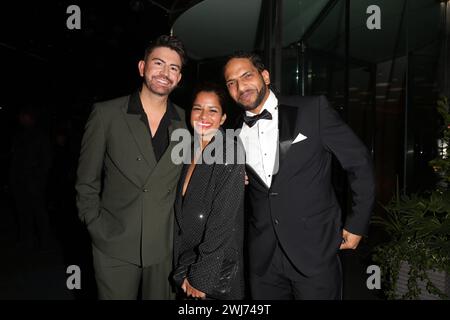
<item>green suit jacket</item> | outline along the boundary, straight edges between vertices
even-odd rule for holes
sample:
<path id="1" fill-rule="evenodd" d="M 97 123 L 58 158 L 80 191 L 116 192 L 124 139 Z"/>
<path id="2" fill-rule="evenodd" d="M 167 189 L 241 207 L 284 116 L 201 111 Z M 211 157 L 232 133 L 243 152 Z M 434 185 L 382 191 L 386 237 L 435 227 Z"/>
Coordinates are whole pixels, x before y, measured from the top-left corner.
<path id="1" fill-rule="evenodd" d="M 77 204 L 80 219 L 86 223 L 94 245 L 103 252 L 113 257 L 141 266 L 146 266 L 161 262 L 172 255 L 174 213 L 173 208 L 177 184 L 182 167 L 171 162 L 171 152 L 177 142 L 171 142 L 158 163 L 153 151 L 149 130 L 141 119 L 141 115 L 127 113 L 129 96 L 95 104 L 86 125 L 82 143 L 76 182 Z M 169 128 L 169 135 L 176 129 L 186 127 L 183 109 L 174 105 L 179 120 L 172 119 Z"/>

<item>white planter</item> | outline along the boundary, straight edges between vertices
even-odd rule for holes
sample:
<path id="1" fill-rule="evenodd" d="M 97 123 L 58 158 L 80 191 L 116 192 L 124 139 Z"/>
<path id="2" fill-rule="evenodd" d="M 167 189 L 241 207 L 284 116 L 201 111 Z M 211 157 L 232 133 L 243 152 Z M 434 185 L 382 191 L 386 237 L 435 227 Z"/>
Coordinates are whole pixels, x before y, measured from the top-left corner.
<path id="1" fill-rule="evenodd" d="M 426 271 L 432 283 L 440 290 L 450 296 L 450 275 L 444 272 Z M 402 296 L 404 294 L 408 291 L 407 286 L 408 277 L 409 277 L 408 273 L 410 268 L 408 263 L 402 261 L 400 268 L 397 283 L 396 293 L 398 297 Z M 419 281 L 418 285 L 421 290 L 421 292 L 418 298 L 420 300 L 439 300 L 441 299 L 437 296 L 429 293 L 426 288 L 426 283 L 423 281 Z"/>

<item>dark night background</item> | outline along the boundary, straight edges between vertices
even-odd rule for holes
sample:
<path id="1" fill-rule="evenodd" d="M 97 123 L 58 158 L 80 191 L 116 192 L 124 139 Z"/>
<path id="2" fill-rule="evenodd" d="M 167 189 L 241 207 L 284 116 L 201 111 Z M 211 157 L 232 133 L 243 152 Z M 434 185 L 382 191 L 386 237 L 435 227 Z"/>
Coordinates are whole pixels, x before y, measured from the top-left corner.
<path id="1" fill-rule="evenodd" d="M 149 42 L 162 34 L 169 34 L 174 23 L 181 14 L 202 0 L 46 1 L 24 1 L 0 3 L 0 252 L 0 299 L 96 299 L 96 291 L 92 266 L 89 235 L 77 217 L 74 185 L 80 145 L 84 126 L 93 103 L 129 94 L 142 83 L 136 66 Z M 266 36 L 272 19 L 265 14 L 276 1 L 264 0 L 256 31 L 254 47 L 262 54 L 273 75 L 281 74 L 276 81 L 282 94 L 324 94 L 366 144 L 374 157 L 377 182 L 377 200 L 386 204 L 398 186 L 412 192 L 428 189 L 433 186 L 435 178 L 427 162 L 436 156 L 439 121 L 435 109 L 438 93 L 449 92 L 448 75 L 450 71 L 448 63 L 449 18 L 445 15 L 443 1 L 427 0 L 411 1 L 408 8 L 404 0 L 373 0 L 284 1 L 296 10 L 287 10 L 286 19 L 295 26 L 289 31 L 294 35 L 299 28 L 292 21 L 303 12 L 303 6 L 316 6 L 307 17 L 311 22 L 299 39 L 279 49 L 277 64 L 266 49 L 272 45 Z M 13 158 L 11 150 L 18 136 L 20 113 L 30 114 L 36 118 L 39 134 L 31 134 L 35 150 L 47 150 L 40 155 L 50 168 L 47 184 L 38 188 L 45 199 L 42 207 L 48 214 L 50 226 L 49 236 L 44 246 L 35 238 L 25 245 L 19 240 L 18 231 L 19 219 L 14 189 L 28 176 L 13 176 L 15 165 L 29 165 L 29 175 L 38 174 L 39 169 L 33 170 L 34 153 L 23 152 L 19 158 Z M 370 264 L 370 243 L 364 242 L 356 252 L 343 253 L 344 271 L 344 299 L 383 299 L 381 292 L 367 290 L 365 267 Z M 218 80 L 224 56 L 191 60 L 183 71 L 183 79 L 171 96 L 172 101 L 188 110 L 191 91 L 197 81 L 207 79 Z M 381 33 L 369 32 L 365 27 L 365 3 L 383 6 L 386 16 Z M 82 290 L 66 289 L 66 267 L 77 264 L 82 270 Z M 67 9 L 71 4 L 81 7 L 81 30 L 70 30 L 66 27 Z M 348 203 L 347 185 L 342 174 L 335 174 L 336 189 L 344 208 Z M 229 35 L 228 25 L 221 30 L 226 37 L 214 42 L 204 41 L 205 47 L 240 35 Z M 345 4 L 351 3 L 351 26 L 345 26 Z M 195 34 L 189 41 L 203 45 L 203 34 Z M 32 202 L 23 201 L 22 208 L 32 210 Z M 229 23 L 246 18 L 245 14 L 231 19 Z M 372 232 L 370 241 L 377 241 L 377 234 Z M 430 15 L 420 17 L 422 11 Z M 321 9 L 318 3 L 327 3 Z M 207 32 L 209 27 L 200 25 Z"/>
<path id="2" fill-rule="evenodd" d="M 93 103 L 128 94 L 141 84 L 136 66 L 150 40 L 170 32 L 170 15 L 161 7 L 145 1 L 23 1 L 0 5 L 0 83 L 0 166 L 1 188 L 0 213 L 2 222 L 0 226 L 0 249 L 5 253 L 0 268 L 0 299 L 53 299 L 96 298 L 95 285 L 91 266 L 89 237 L 77 217 L 73 187 L 80 142 L 84 125 Z M 52 153 L 52 167 L 46 195 L 46 205 L 50 219 L 52 236 L 46 248 L 23 248 L 17 238 L 17 219 L 14 208 L 9 179 L 11 141 L 17 128 L 18 115 L 22 109 L 31 110 L 37 116 L 40 131 L 49 137 Z M 79 265 L 82 271 L 82 290 L 68 291 L 65 287 L 66 267 L 73 264 Z M 67 7 L 73 3 L 81 7 L 81 30 L 70 30 L 66 27 Z M 174 95 L 173 99 L 182 104 L 184 88 L 179 88 L 178 97 Z"/>

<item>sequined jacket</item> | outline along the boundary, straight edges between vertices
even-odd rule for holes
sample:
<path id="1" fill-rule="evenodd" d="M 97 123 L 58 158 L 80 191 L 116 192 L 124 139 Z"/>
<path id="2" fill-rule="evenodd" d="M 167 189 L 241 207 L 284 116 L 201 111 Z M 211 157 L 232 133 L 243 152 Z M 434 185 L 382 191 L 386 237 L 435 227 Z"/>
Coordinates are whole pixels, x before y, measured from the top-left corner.
<path id="1" fill-rule="evenodd" d="M 184 196 L 182 196 L 182 189 L 189 164 L 185 165 L 179 182 L 175 205 L 174 256 L 174 273 L 185 275 L 192 286 L 197 289 L 210 295 L 218 284 L 224 264 L 234 260 L 239 270 L 231 281 L 231 292 L 223 299 L 242 299 L 244 292 L 243 269 L 244 201 L 245 164 L 236 163 L 239 144 L 234 141 L 232 149 L 226 147 L 226 139 L 223 139 L 223 161 L 217 161 L 209 164 L 204 162 L 196 165 L 191 177 Z M 233 151 L 232 162 L 225 162 L 231 158 L 226 155 Z"/>

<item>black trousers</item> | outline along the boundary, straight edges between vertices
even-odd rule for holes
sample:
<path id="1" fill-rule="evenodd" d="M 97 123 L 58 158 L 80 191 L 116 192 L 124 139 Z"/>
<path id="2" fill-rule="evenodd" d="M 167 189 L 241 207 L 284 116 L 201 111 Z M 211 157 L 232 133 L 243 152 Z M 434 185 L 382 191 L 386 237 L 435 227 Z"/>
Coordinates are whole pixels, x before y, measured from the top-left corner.
<path id="1" fill-rule="evenodd" d="M 261 276 L 251 273 L 250 276 L 250 286 L 252 299 L 259 300 L 342 300 L 342 273 L 340 260 L 337 254 L 335 260 L 330 264 L 329 268 L 318 274 L 310 277 L 305 276 L 295 268 L 279 245 L 278 245 L 273 255 L 271 264 L 265 274 Z"/>

